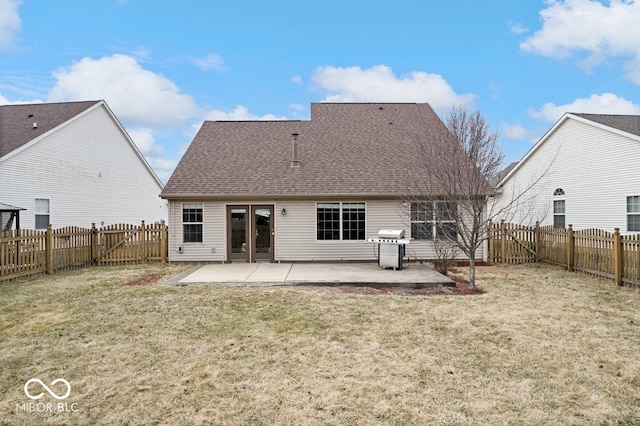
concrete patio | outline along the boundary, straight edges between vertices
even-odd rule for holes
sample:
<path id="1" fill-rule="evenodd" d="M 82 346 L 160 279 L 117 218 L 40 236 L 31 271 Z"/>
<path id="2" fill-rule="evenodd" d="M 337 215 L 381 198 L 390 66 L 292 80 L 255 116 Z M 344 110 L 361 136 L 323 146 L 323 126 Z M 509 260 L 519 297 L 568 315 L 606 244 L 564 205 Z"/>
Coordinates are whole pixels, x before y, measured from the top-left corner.
<path id="1" fill-rule="evenodd" d="M 165 284 L 176 285 L 217 284 L 224 285 L 343 285 L 356 286 L 377 286 L 419 288 L 425 288 L 441 286 L 455 286 L 455 282 L 432 269 L 429 265 L 412 264 L 407 268 L 402 270 L 384 269 L 380 268 L 374 263 L 230 263 L 228 264 L 203 264 L 171 279 Z"/>

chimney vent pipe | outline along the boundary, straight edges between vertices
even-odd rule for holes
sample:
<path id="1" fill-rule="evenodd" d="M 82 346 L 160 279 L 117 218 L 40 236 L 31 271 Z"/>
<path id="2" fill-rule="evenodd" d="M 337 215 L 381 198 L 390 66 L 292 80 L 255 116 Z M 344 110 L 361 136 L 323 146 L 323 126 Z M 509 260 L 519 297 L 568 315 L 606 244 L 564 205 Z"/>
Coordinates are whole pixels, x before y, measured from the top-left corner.
<path id="1" fill-rule="evenodd" d="M 301 167 L 300 166 L 300 162 L 298 156 L 298 138 L 299 134 L 297 133 L 292 133 L 292 157 L 290 167 L 295 168 Z"/>

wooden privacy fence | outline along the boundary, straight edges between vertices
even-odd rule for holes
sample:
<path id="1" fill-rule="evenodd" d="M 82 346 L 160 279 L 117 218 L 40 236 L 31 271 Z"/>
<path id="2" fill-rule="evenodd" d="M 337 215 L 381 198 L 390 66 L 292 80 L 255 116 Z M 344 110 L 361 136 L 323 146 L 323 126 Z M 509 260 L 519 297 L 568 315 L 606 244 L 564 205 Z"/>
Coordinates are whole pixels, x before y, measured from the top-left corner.
<path id="1" fill-rule="evenodd" d="M 60 271 L 96 265 L 112 265 L 133 264 L 154 261 L 166 262 L 168 258 L 168 227 L 164 224 L 145 225 L 144 221 L 139 225 L 119 224 L 98 229 L 93 224 L 91 229 L 75 227 L 67 227 L 53 230 L 50 225 L 46 230 L 14 230 L 0 233 L 0 281 L 42 273 L 53 274 Z"/>
<path id="2" fill-rule="evenodd" d="M 567 229 L 550 226 L 541 227 L 537 225 L 532 227 L 502 222 L 489 224 L 489 241 L 488 254 L 490 262 L 501 263 L 545 262 L 565 267 L 570 271 L 578 271 L 614 279 L 618 285 L 629 284 L 640 285 L 640 235 L 621 235 L 617 227 L 613 233 L 597 229 L 590 229 L 574 231 L 571 224 Z"/>

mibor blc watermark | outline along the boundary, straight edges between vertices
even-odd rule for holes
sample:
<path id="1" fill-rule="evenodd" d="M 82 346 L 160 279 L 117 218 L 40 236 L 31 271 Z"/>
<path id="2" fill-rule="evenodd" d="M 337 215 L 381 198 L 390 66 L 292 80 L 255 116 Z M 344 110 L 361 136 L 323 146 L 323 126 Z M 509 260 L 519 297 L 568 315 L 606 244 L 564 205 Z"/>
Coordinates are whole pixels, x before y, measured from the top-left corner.
<path id="1" fill-rule="evenodd" d="M 62 378 L 55 379 L 48 385 L 38 378 L 32 378 L 25 383 L 24 388 L 25 395 L 30 399 L 37 402 L 25 402 L 20 404 L 16 404 L 16 411 L 32 413 L 36 412 L 40 413 L 45 412 L 78 412 L 78 403 L 71 403 L 64 401 L 71 395 L 71 386 L 69 382 Z M 47 394 L 58 402 L 52 402 L 45 400 L 46 402 L 39 401 Z"/>

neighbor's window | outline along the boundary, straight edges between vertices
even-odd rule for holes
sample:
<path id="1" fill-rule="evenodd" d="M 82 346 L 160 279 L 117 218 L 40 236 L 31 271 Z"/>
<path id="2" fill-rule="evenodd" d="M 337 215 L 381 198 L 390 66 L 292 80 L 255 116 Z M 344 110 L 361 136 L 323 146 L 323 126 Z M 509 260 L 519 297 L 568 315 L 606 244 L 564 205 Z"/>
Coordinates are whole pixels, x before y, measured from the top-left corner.
<path id="1" fill-rule="evenodd" d="M 50 222 L 50 199 L 35 199 L 35 225 L 36 229 L 46 229 Z"/>
<path id="2" fill-rule="evenodd" d="M 457 240 L 457 206 L 456 202 L 437 201 L 433 202 L 411 202 L 411 237 L 417 240 L 449 240 L 453 241 Z"/>
<path id="3" fill-rule="evenodd" d="M 640 232 L 640 196 L 627 196 L 627 231 L 632 232 Z"/>
<path id="4" fill-rule="evenodd" d="M 203 203 L 183 203 L 182 208 L 183 236 L 183 243 L 199 243 L 203 242 Z"/>
<path id="5" fill-rule="evenodd" d="M 565 200 L 553 200 L 553 213 L 554 227 L 561 228 L 565 228 Z"/>
<path id="6" fill-rule="evenodd" d="M 365 203 L 353 202 L 347 202 L 343 203 L 337 202 L 331 202 L 329 203 L 317 203 L 317 240 L 365 240 Z"/>

